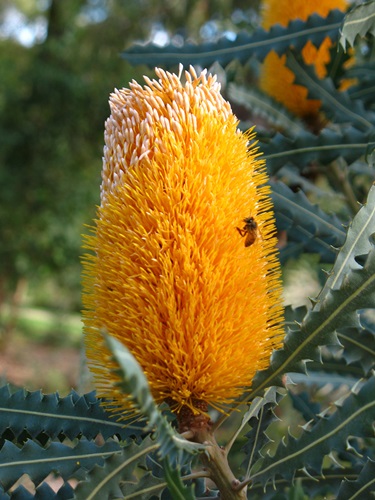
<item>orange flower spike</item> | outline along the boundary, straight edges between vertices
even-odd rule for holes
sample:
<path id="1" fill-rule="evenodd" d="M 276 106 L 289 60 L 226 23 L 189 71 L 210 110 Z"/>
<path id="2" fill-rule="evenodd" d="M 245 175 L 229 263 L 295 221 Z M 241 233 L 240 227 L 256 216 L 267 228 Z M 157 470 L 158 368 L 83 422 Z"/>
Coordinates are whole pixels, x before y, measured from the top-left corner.
<path id="1" fill-rule="evenodd" d="M 110 100 L 111 114 L 106 124 L 100 208 L 93 234 L 87 238 L 87 248 L 95 254 L 84 257 L 84 319 L 87 356 L 100 395 L 115 400 L 124 413 L 129 410 L 129 401 L 114 391 L 114 380 L 100 332 L 103 328 L 129 348 L 146 373 L 154 399 L 159 403 L 167 401 L 176 413 L 189 409 L 192 414 L 204 413 L 209 405 L 223 411 L 251 385 L 255 372 L 268 366 L 272 350 L 281 346 L 283 338 L 280 271 L 276 253 L 275 227 L 264 165 L 255 146 L 248 149 L 248 140 L 254 138 L 254 133 L 242 134 L 237 127 L 239 123 L 220 93 L 220 87 L 215 78 L 203 72 L 198 76 L 192 67 L 185 75 L 185 83 L 176 75 L 155 69 L 159 81 L 146 79 L 147 87 L 131 82 L 130 89 L 113 92 Z M 251 246 L 245 247 L 244 240 L 236 229 L 247 217 L 253 217 L 259 234 Z"/>
<path id="2" fill-rule="evenodd" d="M 307 89 L 300 85 L 293 84 L 295 78 L 293 72 L 286 65 L 286 54 L 279 56 L 272 50 L 266 57 L 262 65 L 259 81 L 260 88 L 287 107 L 295 115 L 307 118 L 318 115 L 321 104 L 319 100 L 307 99 Z M 262 27 L 268 30 L 277 23 L 286 28 L 292 20 L 299 19 L 306 21 L 308 17 L 315 13 L 323 17 L 327 17 L 330 11 L 334 9 L 345 11 L 348 5 L 348 0 L 264 0 L 262 6 Z M 329 52 L 332 46 L 332 41 L 327 36 L 318 48 L 309 41 L 302 50 L 302 55 L 305 63 L 309 65 L 314 64 L 316 72 L 319 78 L 324 78 L 326 74 L 326 66 L 330 60 Z"/>

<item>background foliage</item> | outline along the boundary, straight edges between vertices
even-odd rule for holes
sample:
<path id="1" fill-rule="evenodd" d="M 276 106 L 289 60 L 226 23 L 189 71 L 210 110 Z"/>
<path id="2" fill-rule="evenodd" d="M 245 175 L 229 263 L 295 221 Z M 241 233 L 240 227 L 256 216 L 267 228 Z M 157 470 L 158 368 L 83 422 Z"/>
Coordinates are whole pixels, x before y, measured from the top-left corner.
<path id="1" fill-rule="evenodd" d="M 0 101 L 0 183 L 2 206 L 0 213 L 0 269 L 1 301 L 10 302 L 21 280 L 34 284 L 50 276 L 63 287 L 58 304 L 79 308 L 79 264 L 81 226 L 93 216 L 100 180 L 103 123 L 108 113 L 107 96 L 114 86 L 123 86 L 151 69 L 130 66 L 128 62 L 177 69 L 177 63 L 213 65 L 244 128 L 255 122 L 270 175 L 286 283 L 293 263 L 299 263 L 297 279 L 304 289 L 303 262 L 316 269 L 315 295 L 310 299 L 300 289 L 300 302 L 286 309 L 286 336 L 284 348 L 274 353 L 270 368 L 258 374 L 239 411 L 220 419 L 216 437 L 230 454 L 230 464 L 237 477 L 249 483 L 249 498 L 368 498 L 375 492 L 374 466 L 375 263 L 374 110 L 374 49 L 375 1 L 355 5 L 346 18 L 336 11 L 324 19 L 317 16 L 266 32 L 256 27 L 257 3 L 246 11 L 233 2 L 181 2 L 173 4 L 154 2 L 83 2 L 75 0 L 52 1 L 46 6 L 19 0 L 16 4 L 30 24 L 45 20 L 45 36 L 28 48 L 8 37 L 0 41 L 0 70 L 3 86 Z M 198 462 L 201 449 L 178 435 L 169 417 L 154 405 L 142 372 L 123 347 L 113 342 L 111 348 L 123 380 L 121 387 L 132 392 L 154 432 L 141 421 L 123 423 L 107 415 L 92 392 L 82 396 L 74 391 L 65 396 L 2 387 L 0 395 L 0 498 L 199 498 L 209 493 Z M 287 64 L 296 76 L 296 82 L 308 88 L 310 98 L 320 98 L 326 120 L 319 132 L 261 92 L 255 84 L 259 66 L 271 47 L 287 55 Z M 320 81 L 298 54 L 308 38 L 318 44 L 327 33 L 334 42 L 328 77 Z M 168 44 L 131 45 L 134 40 L 159 40 L 162 35 Z M 354 47 L 354 64 L 348 67 L 343 47 Z M 338 89 L 342 78 L 357 79 L 345 92 Z M 4 19 L 11 6 L 9 1 L 0 11 Z M 200 43 L 191 44 L 188 36 Z"/>

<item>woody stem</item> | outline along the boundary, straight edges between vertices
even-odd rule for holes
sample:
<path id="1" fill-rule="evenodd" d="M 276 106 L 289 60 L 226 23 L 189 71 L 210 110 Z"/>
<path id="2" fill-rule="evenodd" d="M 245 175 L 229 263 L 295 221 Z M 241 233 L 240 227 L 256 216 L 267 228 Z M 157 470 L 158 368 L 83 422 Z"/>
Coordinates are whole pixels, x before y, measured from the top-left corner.
<path id="1" fill-rule="evenodd" d="M 209 476 L 216 485 L 220 492 L 220 499 L 225 500 L 243 500 L 247 498 L 247 485 L 241 485 L 240 481 L 235 477 L 229 465 L 228 460 L 227 451 L 219 446 L 214 436 L 210 431 L 210 429 L 206 427 L 207 428 L 197 429 L 195 433 L 195 441 L 206 445 L 206 451 L 201 456 L 202 463 L 209 473 Z"/>

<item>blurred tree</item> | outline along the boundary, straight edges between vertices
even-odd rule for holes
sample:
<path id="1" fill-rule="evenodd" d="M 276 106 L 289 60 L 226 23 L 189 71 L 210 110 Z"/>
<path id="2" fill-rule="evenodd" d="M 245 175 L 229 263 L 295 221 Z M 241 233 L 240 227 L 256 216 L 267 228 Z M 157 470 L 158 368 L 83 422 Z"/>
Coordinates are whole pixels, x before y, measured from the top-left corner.
<path id="1" fill-rule="evenodd" d="M 0 125 L 0 240 L 0 308 L 3 301 L 19 300 L 25 281 L 35 280 L 39 282 L 52 275 L 63 287 L 64 302 L 78 308 L 80 303 L 80 274 L 81 234 L 84 222 L 88 222 L 94 217 L 99 191 L 104 121 L 108 115 L 108 96 L 114 87 L 121 87 L 150 69 L 132 67 L 118 57 L 120 52 L 136 40 L 150 39 L 157 30 L 179 33 L 184 37 L 200 38 L 201 26 L 210 19 L 215 19 L 223 29 L 238 1 L 234 0 L 200 0 L 176 2 L 160 2 L 156 0 L 56 0 L 32 2 L 26 0 L 6 1 L 0 6 Z M 27 46 L 19 44 L 26 39 Z"/>
<path id="2" fill-rule="evenodd" d="M 122 34 L 117 30 L 117 37 L 99 38 L 95 32 L 97 25 L 80 23 L 81 1 L 71 0 L 62 2 L 53 0 L 46 12 L 48 30 L 44 42 L 27 48 L 9 39 L 0 42 L 0 72 L 2 76 L 0 110 L 0 188 L 1 192 L 0 233 L 2 244 L 0 250 L 0 299 L 9 301 L 21 279 L 42 279 L 52 273 L 74 296 L 73 304 L 79 305 L 80 283 L 79 259 L 83 224 L 92 218 L 98 198 L 100 177 L 103 123 L 108 113 L 108 95 L 112 88 L 130 79 L 129 68 L 116 57 L 121 47 Z"/>

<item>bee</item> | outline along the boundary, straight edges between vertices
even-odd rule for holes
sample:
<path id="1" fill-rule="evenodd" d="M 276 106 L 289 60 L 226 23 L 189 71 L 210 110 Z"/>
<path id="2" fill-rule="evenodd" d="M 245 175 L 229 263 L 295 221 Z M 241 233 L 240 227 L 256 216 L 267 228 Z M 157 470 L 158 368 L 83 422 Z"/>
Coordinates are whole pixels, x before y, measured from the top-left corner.
<path id="1" fill-rule="evenodd" d="M 242 220 L 246 223 L 245 224 L 242 229 L 236 227 L 237 230 L 241 236 L 242 237 L 246 237 L 245 240 L 245 247 L 248 247 L 252 245 L 256 240 L 258 236 L 258 227 L 257 223 L 253 217 L 249 217 Z"/>

